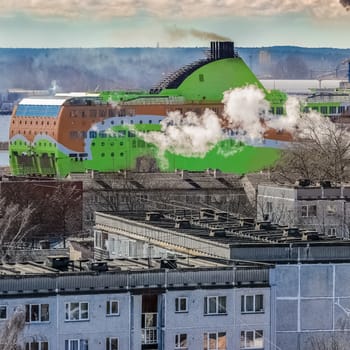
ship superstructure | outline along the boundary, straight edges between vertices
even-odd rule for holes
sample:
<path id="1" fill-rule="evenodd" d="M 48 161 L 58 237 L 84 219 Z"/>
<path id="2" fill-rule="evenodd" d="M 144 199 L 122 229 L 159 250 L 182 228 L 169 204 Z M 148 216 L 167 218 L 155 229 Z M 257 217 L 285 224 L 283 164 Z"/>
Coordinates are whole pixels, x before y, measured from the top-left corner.
<path id="1" fill-rule="evenodd" d="M 10 134 L 10 164 L 12 173 L 16 175 L 38 174 L 51 176 L 62 177 L 72 172 L 83 172 L 90 170 L 109 172 L 124 170 L 150 171 L 154 170 L 171 171 L 177 169 L 200 171 L 210 168 L 226 172 L 243 173 L 256 171 L 273 165 L 280 155 L 280 149 L 291 139 L 285 135 L 269 129 L 262 142 L 246 144 L 236 140 L 234 130 L 224 130 L 227 136 L 224 140 L 220 141 L 203 156 L 186 156 L 167 150 L 160 160 L 157 145 L 144 141 L 138 132 L 160 131 L 162 121 L 171 111 L 178 111 L 183 114 L 190 111 L 200 115 L 208 108 L 220 116 L 223 112 L 222 95 L 227 90 L 248 85 L 254 85 L 264 93 L 270 104 L 272 114 L 283 115 L 286 95 L 278 91 L 267 91 L 262 85 L 235 50 L 233 42 L 212 42 L 206 58 L 181 68 L 164 79 L 149 91 L 106 91 L 94 94 L 71 94 L 45 98 L 25 98 L 15 108 L 11 119 Z"/>

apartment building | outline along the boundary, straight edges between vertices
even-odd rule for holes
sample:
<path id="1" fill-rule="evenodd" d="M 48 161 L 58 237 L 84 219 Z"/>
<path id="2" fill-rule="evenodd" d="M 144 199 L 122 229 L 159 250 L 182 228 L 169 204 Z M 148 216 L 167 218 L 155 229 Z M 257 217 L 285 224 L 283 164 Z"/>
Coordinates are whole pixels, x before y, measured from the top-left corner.
<path id="1" fill-rule="evenodd" d="M 96 263 L 101 271 L 90 271 L 62 272 L 34 264 L 0 265 L 1 273 L 6 273 L 0 277 L 0 325 L 2 329 L 15 313 L 22 313 L 25 318 L 25 325 L 20 337 L 20 342 L 26 350 L 74 350 L 171 349 L 216 350 L 239 349 L 271 349 L 271 315 L 269 273 L 270 267 L 257 264 L 236 263 L 229 265 L 225 262 L 199 259 L 194 267 L 194 260 L 179 262 L 176 268 L 148 268 L 140 269 L 142 262 L 138 260 L 111 262 L 110 271 L 102 271 L 104 264 Z M 163 259 L 158 264 L 168 264 Z"/>
<path id="2" fill-rule="evenodd" d="M 258 185 L 257 200 L 257 220 L 269 220 L 273 223 L 304 228 L 309 230 L 313 230 L 325 235 L 349 238 L 350 210 L 350 187 L 347 185 L 339 185 L 335 186 L 326 181 L 317 186 L 310 184 L 308 180 L 304 180 L 295 185 L 288 185 L 264 184 Z"/>

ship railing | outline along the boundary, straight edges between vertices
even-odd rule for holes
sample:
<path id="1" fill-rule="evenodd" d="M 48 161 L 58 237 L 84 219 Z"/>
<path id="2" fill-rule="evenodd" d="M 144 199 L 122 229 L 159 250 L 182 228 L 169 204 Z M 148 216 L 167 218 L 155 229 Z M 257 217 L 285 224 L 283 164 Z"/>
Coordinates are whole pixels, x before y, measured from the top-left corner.
<path id="1" fill-rule="evenodd" d="M 139 98 L 128 101 L 123 102 L 123 105 L 130 105 L 141 104 L 145 105 L 162 104 L 180 104 L 185 102 L 185 99 L 182 97 L 175 96 L 173 97 L 162 97 L 164 98 L 158 97 L 160 98 L 155 97 L 147 98 L 148 97 L 143 98 Z"/>

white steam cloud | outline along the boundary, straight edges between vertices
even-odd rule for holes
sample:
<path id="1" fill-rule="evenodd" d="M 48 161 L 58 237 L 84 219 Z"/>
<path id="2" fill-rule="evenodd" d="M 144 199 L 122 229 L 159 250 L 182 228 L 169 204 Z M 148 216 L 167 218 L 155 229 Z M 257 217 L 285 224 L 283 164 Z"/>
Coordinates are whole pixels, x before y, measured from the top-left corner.
<path id="1" fill-rule="evenodd" d="M 78 17 L 93 18 L 111 18 L 135 16 L 139 14 L 146 14 L 163 18 L 204 18 L 216 16 L 225 16 L 230 15 L 234 16 L 271 15 L 290 13 L 308 13 L 319 18 L 326 18 L 335 17 L 348 14 L 341 3 L 348 3 L 344 0 L 272 0 L 268 1 L 264 0 L 247 1 L 243 0 L 220 0 L 219 4 L 216 0 L 207 0 L 199 6 L 198 1 L 188 0 L 175 1 L 165 0 L 111 0 L 97 1 L 59 0 L 55 2 L 55 6 L 48 6 L 46 0 L 25 1 L 21 0 L 14 0 L 10 1 L 0 0 L 0 15 L 5 16 L 17 13 L 23 13 L 31 15 L 35 15 L 44 19 L 49 17 L 60 18 L 74 18 Z"/>
<path id="2" fill-rule="evenodd" d="M 168 117 L 161 122 L 162 127 L 160 132 L 152 132 L 146 133 L 138 132 L 138 135 L 147 142 L 155 144 L 158 148 L 159 152 L 159 157 L 162 159 L 166 150 L 178 154 L 188 156 L 195 156 L 204 157 L 206 153 L 210 150 L 220 141 L 224 138 L 224 136 L 219 118 L 212 110 L 206 109 L 203 115 L 199 116 L 192 112 L 187 112 L 184 117 L 179 111 L 169 113 Z"/>
<path id="3" fill-rule="evenodd" d="M 312 133 L 322 137 L 324 130 L 330 130 L 337 127 L 327 118 L 314 111 L 307 113 L 301 113 L 301 103 L 296 97 L 289 97 L 285 105 L 286 115 L 277 117 L 269 114 L 270 105 L 265 99 L 264 93 L 255 86 L 251 85 L 242 88 L 238 88 L 224 92 L 224 116 L 218 116 L 213 111 L 208 109 L 200 116 L 190 112 L 183 116 L 179 111 L 170 113 L 162 122 L 161 132 L 136 133 L 147 142 L 154 144 L 158 147 L 160 160 L 165 160 L 164 153 L 167 151 L 188 157 L 193 156 L 202 157 L 218 143 L 228 137 L 224 130 L 234 130 L 236 140 L 248 143 L 254 143 L 262 141 L 266 131 L 273 129 L 288 133 L 299 139 L 308 139 Z M 228 156 L 241 150 L 239 144 L 229 150 L 218 149 L 219 153 Z"/>

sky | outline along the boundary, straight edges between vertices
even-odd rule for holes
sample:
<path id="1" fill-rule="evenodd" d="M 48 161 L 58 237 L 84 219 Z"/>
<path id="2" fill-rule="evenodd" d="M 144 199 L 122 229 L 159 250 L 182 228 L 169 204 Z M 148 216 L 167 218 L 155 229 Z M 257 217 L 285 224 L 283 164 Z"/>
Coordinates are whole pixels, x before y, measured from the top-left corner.
<path id="1" fill-rule="evenodd" d="M 280 45 L 294 45 L 308 47 L 327 47 L 350 48 L 350 0 L 175 0 L 0 0 L 0 47 L 9 47 L 13 48 L 28 47 L 154 47 L 199 47 L 208 46 L 210 40 L 233 40 L 237 47 L 254 47 Z"/>

